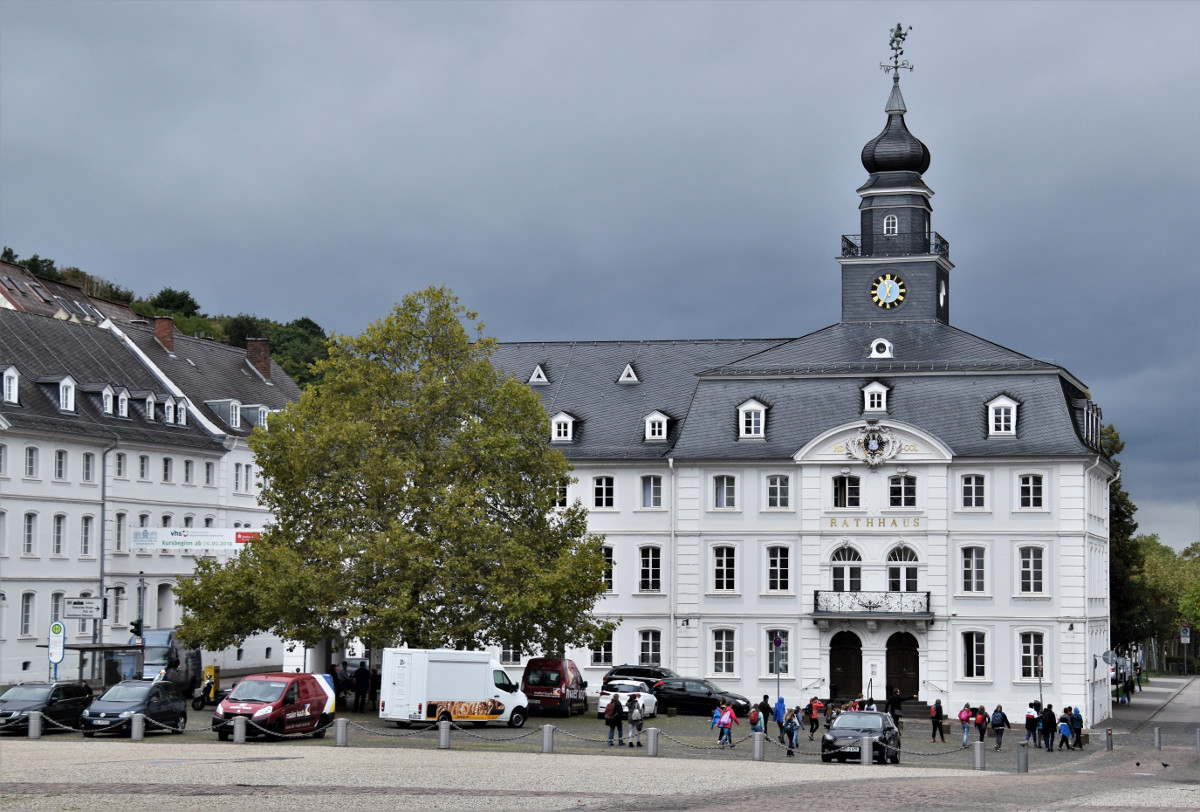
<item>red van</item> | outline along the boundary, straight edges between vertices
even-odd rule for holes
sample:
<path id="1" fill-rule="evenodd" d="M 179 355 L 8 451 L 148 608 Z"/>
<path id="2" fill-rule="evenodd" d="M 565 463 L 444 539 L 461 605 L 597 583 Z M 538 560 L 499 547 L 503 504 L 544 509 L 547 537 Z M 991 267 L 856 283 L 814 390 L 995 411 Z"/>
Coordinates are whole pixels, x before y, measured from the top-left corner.
<path id="1" fill-rule="evenodd" d="M 586 682 L 582 679 L 579 669 L 571 659 L 533 658 L 526 665 L 521 684 L 522 691 L 529 700 L 529 711 L 557 712 L 569 716 L 574 712 L 581 713 L 587 711 Z"/>
<path id="2" fill-rule="evenodd" d="M 233 730 L 235 717 L 246 717 L 246 736 L 312 733 L 314 738 L 321 738 L 334 718 L 334 703 L 335 693 L 330 676 L 326 674 L 292 673 L 266 673 L 243 677 L 215 709 L 212 726 L 221 741 L 228 740 Z"/>

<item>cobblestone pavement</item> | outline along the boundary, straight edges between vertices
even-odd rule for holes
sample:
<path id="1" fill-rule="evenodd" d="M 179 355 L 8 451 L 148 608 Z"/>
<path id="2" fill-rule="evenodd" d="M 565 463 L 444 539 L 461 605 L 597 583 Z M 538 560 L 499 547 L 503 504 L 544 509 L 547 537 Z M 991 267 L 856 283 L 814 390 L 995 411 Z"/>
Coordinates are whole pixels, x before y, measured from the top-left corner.
<path id="1" fill-rule="evenodd" d="M 1029 773 L 1017 774 L 1015 734 L 1000 754 L 985 744 L 986 770 L 974 770 L 974 750 L 913 743 L 914 731 L 907 736 L 901 765 L 820 764 L 815 743 L 808 743 L 790 760 L 772 743 L 763 762 L 752 761 L 749 741 L 732 750 L 716 750 L 706 723 L 696 718 L 652 720 L 664 730 L 657 759 L 645 756 L 645 749 L 609 748 L 599 737 L 603 728 L 594 717 L 555 721 L 555 753 L 541 754 L 541 730 L 504 728 L 454 731 L 450 750 L 436 750 L 436 733 L 401 736 L 396 729 L 351 726 L 350 747 L 335 747 L 333 738 L 277 742 L 217 743 L 198 713 L 184 736 L 154 734 L 139 742 L 62 733 L 33 740 L 11 736 L 0 738 L 0 810 L 128 809 L 185 810 L 410 809 L 736 810 L 792 808 L 838 810 L 1030 809 L 1035 810 L 1200 809 L 1200 679 L 1160 680 L 1107 721 L 1113 731 L 1113 751 L 1104 748 L 1106 727 L 1094 730 L 1091 744 L 1081 752 L 1029 751 Z"/>

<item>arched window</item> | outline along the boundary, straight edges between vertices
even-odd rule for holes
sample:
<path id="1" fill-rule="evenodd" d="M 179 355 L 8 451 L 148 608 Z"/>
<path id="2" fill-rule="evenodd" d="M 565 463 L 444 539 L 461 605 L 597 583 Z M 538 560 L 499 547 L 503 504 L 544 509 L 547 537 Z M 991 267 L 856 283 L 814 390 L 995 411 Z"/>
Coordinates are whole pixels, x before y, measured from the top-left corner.
<path id="1" fill-rule="evenodd" d="M 831 558 L 833 563 L 832 570 L 832 589 L 836 592 L 856 592 L 861 591 L 861 564 L 850 564 L 845 562 L 861 562 L 861 555 L 853 547 L 844 546 L 834 552 Z"/>
<path id="2" fill-rule="evenodd" d="M 889 214 L 884 217 L 883 222 L 883 232 L 884 236 L 896 236 L 898 233 L 898 220 L 897 216 L 893 214 Z"/>
<path id="3" fill-rule="evenodd" d="M 889 591 L 898 592 L 917 592 L 918 585 L 917 568 L 916 563 L 918 559 L 917 554 L 910 548 L 906 546 L 899 546 L 891 551 L 888 556 L 889 565 L 888 570 Z"/>

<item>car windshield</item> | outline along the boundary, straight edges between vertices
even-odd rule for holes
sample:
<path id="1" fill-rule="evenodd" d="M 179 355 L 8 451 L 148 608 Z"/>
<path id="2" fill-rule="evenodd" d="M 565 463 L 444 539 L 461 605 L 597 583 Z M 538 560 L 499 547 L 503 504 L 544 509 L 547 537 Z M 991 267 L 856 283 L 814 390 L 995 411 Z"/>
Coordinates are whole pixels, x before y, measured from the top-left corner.
<path id="1" fill-rule="evenodd" d="M 123 702 L 143 700 L 152 686 L 152 682 L 144 685 L 136 685 L 118 684 L 113 686 L 106 691 L 101 698 L 102 701 L 110 701 Z"/>
<path id="2" fill-rule="evenodd" d="M 274 702 L 282 696 L 287 684 L 284 680 L 241 680 L 228 696 L 229 700 L 252 702 Z"/>
<path id="3" fill-rule="evenodd" d="M 0 700 L 17 700 L 28 701 L 37 700 L 42 701 L 46 700 L 49 696 L 52 686 L 44 685 L 18 685 L 12 687 L 0 696 Z"/>
<path id="4" fill-rule="evenodd" d="M 561 674 L 558 670 L 544 669 L 531 669 L 525 678 L 528 685 L 553 687 L 559 685 L 561 678 Z"/>
<path id="5" fill-rule="evenodd" d="M 147 646 L 145 649 L 145 656 L 144 663 L 149 664 L 166 665 L 171 649 L 167 646 Z"/>
<path id="6" fill-rule="evenodd" d="M 613 693 L 633 693 L 648 692 L 644 684 L 639 682 L 619 681 L 614 681 L 609 683 L 606 690 Z"/>
<path id="7" fill-rule="evenodd" d="M 871 714 L 850 712 L 841 714 L 831 723 L 830 730 L 845 729 L 865 730 L 875 732 L 883 732 L 883 722 L 882 717 Z"/>

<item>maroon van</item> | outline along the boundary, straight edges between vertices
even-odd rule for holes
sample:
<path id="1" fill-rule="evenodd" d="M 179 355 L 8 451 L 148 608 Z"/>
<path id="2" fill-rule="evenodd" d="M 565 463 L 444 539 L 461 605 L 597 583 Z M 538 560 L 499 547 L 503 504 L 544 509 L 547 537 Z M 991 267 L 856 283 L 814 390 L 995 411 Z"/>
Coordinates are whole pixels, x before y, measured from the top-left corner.
<path id="1" fill-rule="evenodd" d="M 526 665 L 521 684 L 521 689 L 528 699 L 530 712 L 540 711 L 550 713 L 561 713 L 569 717 L 572 713 L 584 713 L 587 709 L 587 699 L 585 691 L 587 684 L 583 679 L 575 663 L 569 659 L 543 658 L 532 658 Z"/>

